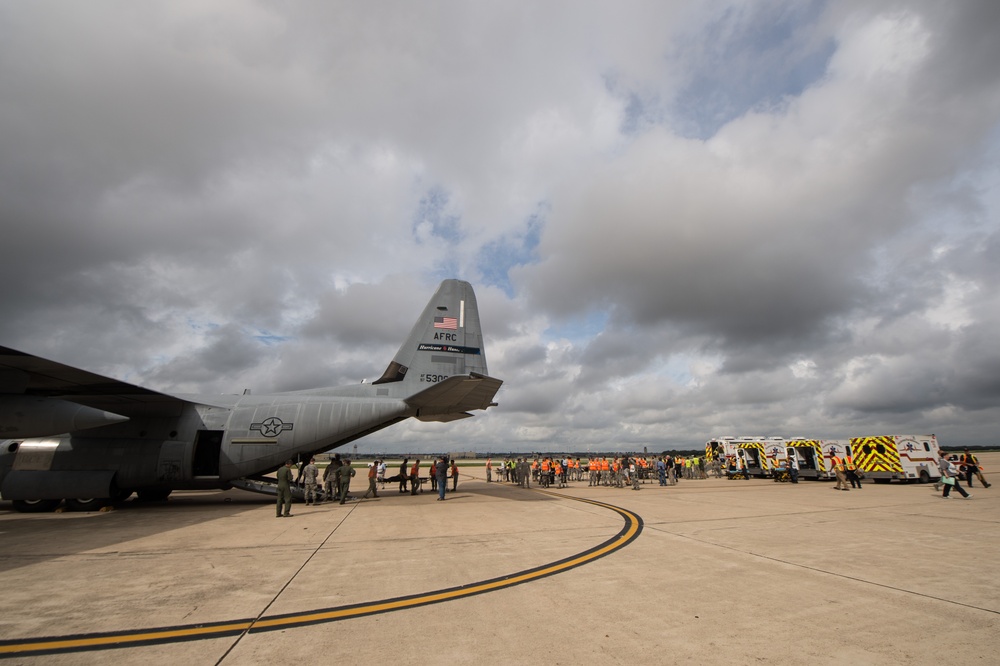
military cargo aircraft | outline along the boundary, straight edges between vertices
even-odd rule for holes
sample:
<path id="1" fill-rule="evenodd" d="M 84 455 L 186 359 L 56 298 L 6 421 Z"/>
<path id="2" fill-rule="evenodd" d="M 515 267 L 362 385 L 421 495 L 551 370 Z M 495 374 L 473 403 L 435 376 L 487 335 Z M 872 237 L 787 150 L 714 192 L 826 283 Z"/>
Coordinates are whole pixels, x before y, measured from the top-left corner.
<path id="1" fill-rule="evenodd" d="M 288 460 L 333 449 L 406 419 L 446 422 L 473 416 L 469 411 L 489 409 L 503 381 L 488 376 L 477 301 L 471 284 L 457 280 L 444 280 L 381 377 L 371 383 L 261 395 L 168 395 L 0 346 L 0 438 L 0 495 L 21 512 L 53 511 L 64 500 L 69 509 L 88 510 L 128 498 L 134 492 L 141 499 L 164 499 L 174 489 L 258 488 L 264 477 Z"/>

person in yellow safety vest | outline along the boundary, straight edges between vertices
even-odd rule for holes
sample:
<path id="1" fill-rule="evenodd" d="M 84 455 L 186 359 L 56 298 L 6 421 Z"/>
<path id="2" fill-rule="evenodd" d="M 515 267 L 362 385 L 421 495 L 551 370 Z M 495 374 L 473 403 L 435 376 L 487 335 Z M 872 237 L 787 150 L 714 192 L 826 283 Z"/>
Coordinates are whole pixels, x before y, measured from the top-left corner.
<path id="1" fill-rule="evenodd" d="M 836 476 L 836 485 L 834 489 L 847 491 L 849 490 L 846 477 L 846 467 L 844 462 L 840 457 L 835 454 L 831 455 L 831 464 Z"/>
<path id="2" fill-rule="evenodd" d="M 746 464 L 745 460 L 742 456 L 736 455 L 736 465 L 738 473 L 742 474 L 745 479 L 749 480 L 749 471 Z"/>
<path id="3" fill-rule="evenodd" d="M 973 475 L 982 483 L 984 488 L 988 488 L 992 485 L 986 481 L 982 473 L 981 468 L 975 455 L 966 448 L 960 459 L 960 463 L 964 468 L 964 475 L 969 488 L 973 488 Z"/>
<path id="4" fill-rule="evenodd" d="M 861 480 L 857 472 L 857 468 L 851 455 L 845 455 L 844 462 L 846 477 L 850 483 L 851 488 L 861 489 Z"/>

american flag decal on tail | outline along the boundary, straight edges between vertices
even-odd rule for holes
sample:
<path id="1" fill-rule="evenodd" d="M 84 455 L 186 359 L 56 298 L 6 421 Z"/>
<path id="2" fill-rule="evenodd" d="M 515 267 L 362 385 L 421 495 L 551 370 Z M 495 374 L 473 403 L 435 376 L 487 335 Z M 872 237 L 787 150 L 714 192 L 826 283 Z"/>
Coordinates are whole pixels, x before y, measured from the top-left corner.
<path id="1" fill-rule="evenodd" d="M 440 329 L 457 330 L 458 326 L 458 320 L 453 317 L 434 317 L 434 328 Z"/>

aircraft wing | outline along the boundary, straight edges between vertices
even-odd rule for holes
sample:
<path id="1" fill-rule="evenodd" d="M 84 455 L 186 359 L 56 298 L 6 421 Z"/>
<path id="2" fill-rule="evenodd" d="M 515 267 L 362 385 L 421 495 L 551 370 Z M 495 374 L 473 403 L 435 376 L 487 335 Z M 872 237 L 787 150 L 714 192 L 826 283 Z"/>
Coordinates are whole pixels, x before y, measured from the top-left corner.
<path id="1" fill-rule="evenodd" d="M 422 391 L 406 399 L 406 403 L 418 410 L 417 419 L 424 421 L 449 421 L 472 416 L 467 410 L 484 410 L 494 405 L 493 399 L 503 382 L 497 379 L 474 373 L 467 375 L 453 376 Z"/>
<path id="2" fill-rule="evenodd" d="M 184 405 L 189 403 L 185 400 L 92 373 L 70 366 L 5 347 L 0 347 L 0 404 L 5 396 L 25 396 L 37 398 L 52 398 L 130 417 L 145 416 L 172 416 L 180 414 Z"/>

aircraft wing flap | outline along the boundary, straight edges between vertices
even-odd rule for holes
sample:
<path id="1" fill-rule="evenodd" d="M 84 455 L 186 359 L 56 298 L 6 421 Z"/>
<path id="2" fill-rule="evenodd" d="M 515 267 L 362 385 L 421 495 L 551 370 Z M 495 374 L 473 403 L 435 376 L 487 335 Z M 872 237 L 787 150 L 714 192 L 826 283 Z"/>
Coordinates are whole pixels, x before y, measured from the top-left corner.
<path id="1" fill-rule="evenodd" d="M 493 399 L 503 382 L 500 380 L 482 375 L 471 374 L 451 377 L 406 399 L 407 404 L 418 409 L 422 415 L 436 414 L 440 415 L 465 412 L 470 410 L 485 409 L 493 405 Z"/>
<path id="2" fill-rule="evenodd" d="M 186 402 L 182 399 L 112 379 L 70 366 L 5 347 L 0 347 L 0 395 L 7 394 L 57 398 L 95 408 L 128 416 L 177 414 Z"/>

